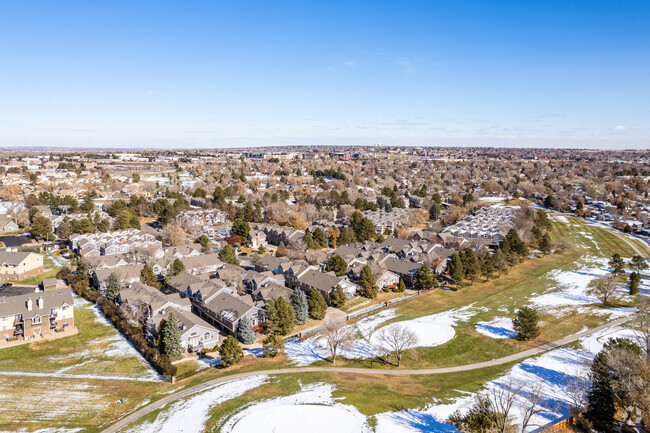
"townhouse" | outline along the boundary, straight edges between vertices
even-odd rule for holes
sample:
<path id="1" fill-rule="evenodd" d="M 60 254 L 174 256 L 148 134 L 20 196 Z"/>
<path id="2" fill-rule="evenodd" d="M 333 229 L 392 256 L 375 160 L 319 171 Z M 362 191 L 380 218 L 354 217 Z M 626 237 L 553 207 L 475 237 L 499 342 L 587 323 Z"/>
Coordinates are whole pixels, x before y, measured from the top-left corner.
<path id="1" fill-rule="evenodd" d="M 32 287 L 12 287 L 8 289 L 3 289 L 0 295 L 0 338 L 4 341 L 29 340 L 51 337 L 69 328 L 74 328 L 73 296 L 70 290 L 44 290 Z"/>
<path id="2" fill-rule="evenodd" d="M 37 253 L 31 252 L 23 252 L 19 251 L 15 248 L 7 248 L 5 249 L 0 249 L 0 281 L 20 281 L 34 276 L 44 272 L 44 267 L 43 256 Z"/>

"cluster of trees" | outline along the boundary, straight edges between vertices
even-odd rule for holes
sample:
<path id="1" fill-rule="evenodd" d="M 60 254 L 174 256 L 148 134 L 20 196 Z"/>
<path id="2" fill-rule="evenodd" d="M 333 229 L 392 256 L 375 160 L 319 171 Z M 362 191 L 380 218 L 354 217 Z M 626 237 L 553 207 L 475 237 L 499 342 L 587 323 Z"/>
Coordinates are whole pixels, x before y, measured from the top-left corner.
<path id="1" fill-rule="evenodd" d="M 499 246 L 494 253 L 485 255 L 482 259 L 477 257 L 474 251 L 470 247 L 463 251 L 453 254 L 450 258 L 447 268 L 451 282 L 458 288 L 464 285 L 466 280 L 473 282 L 478 279 L 481 274 L 487 280 L 493 277 L 495 272 L 500 276 L 510 270 L 515 264 L 519 263 L 527 258 L 529 254 L 527 245 L 519 237 L 515 229 L 511 229 L 507 234 L 504 240 Z"/>
<path id="2" fill-rule="evenodd" d="M 329 177 L 335 179 L 346 181 L 347 177 L 338 169 L 336 170 L 332 168 L 328 169 L 322 170 L 314 170 L 309 174 L 316 178 Z"/>
<path id="3" fill-rule="evenodd" d="M 134 346 L 160 374 L 174 376 L 178 370 L 172 363 L 170 357 L 152 344 L 146 339 L 140 326 L 132 325 L 121 309 L 116 306 L 113 301 L 103 297 L 96 289 L 90 286 L 88 274 L 81 264 L 74 273 L 67 267 L 62 268 L 57 274 L 57 278 L 64 280 L 78 295 L 83 297 L 89 301 L 95 303 L 99 306 L 103 313 L 114 325 Z"/>
<path id="4" fill-rule="evenodd" d="M 532 239 L 533 244 L 543 253 L 546 254 L 550 253 L 553 247 L 549 232 L 551 228 L 551 223 L 548 218 L 547 214 L 544 210 L 538 209 L 536 213 L 536 217 L 534 221 L 534 225 L 531 231 Z"/>
<path id="5" fill-rule="evenodd" d="M 308 249 L 320 249 L 325 248 L 330 244 L 325 233 L 320 227 L 317 227 L 312 234 L 309 230 L 306 230 L 303 237 L 303 241 Z"/>
<path id="6" fill-rule="evenodd" d="M 610 274 L 596 278 L 592 283 L 591 293 L 600 298 L 605 305 L 609 304 L 616 294 L 624 279 L 626 273 L 625 268 L 628 267 L 633 271 L 629 274 L 629 293 L 634 295 L 639 293 L 639 287 L 641 280 L 641 272 L 649 267 L 645 258 L 638 255 L 633 256 L 627 265 L 619 253 L 614 253 L 609 261 Z"/>
<path id="7" fill-rule="evenodd" d="M 632 425 L 639 424 L 646 430 L 650 427 L 650 399 L 648 394 L 650 379 L 650 360 L 649 356 L 650 344 L 650 303 L 647 297 L 643 297 L 640 301 L 639 307 L 640 313 L 633 323 L 637 341 L 622 338 L 610 339 L 594 359 L 591 366 L 591 386 L 587 396 L 587 406 L 586 411 L 578 410 L 575 415 L 588 429 L 592 425 L 600 431 L 610 432 L 615 431 L 618 423 L 616 419 L 617 413 L 622 413 L 623 419 L 629 421 Z"/>
<path id="8" fill-rule="evenodd" d="M 266 303 L 264 314 L 265 318 L 264 324 L 266 333 L 276 335 L 283 336 L 288 334 L 293 331 L 295 325 L 303 325 L 310 318 L 318 320 L 322 320 L 325 316 L 327 308 L 327 304 L 321 293 L 316 289 L 311 289 L 308 294 L 299 289 L 295 289 L 290 302 L 281 297 Z M 245 342 L 242 338 L 246 335 L 250 335 L 249 331 L 245 329 L 246 333 L 241 335 L 240 341 Z M 334 295 L 335 298 L 341 295 L 345 296 L 341 289 L 340 294 Z"/>

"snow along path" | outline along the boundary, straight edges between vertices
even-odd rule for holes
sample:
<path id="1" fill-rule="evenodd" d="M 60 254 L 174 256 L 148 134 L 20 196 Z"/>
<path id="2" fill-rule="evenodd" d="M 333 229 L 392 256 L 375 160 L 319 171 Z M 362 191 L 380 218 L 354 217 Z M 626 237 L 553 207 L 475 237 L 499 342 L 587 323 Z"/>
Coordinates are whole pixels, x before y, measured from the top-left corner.
<path id="1" fill-rule="evenodd" d="M 303 433 L 307 425 L 309 433 L 328 433 L 333 431 L 340 433 L 371 433 L 372 431 L 367 422 L 366 416 L 360 413 L 356 407 L 339 403 L 332 397 L 332 393 L 335 389 L 333 385 L 325 383 L 320 383 L 304 386 L 300 392 L 287 396 L 274 398 L 256 403 L 231 416 L 220 429 L 221 433 L 277 432 L 288 433 Z"/>
<path id="2" fill-rule="evenodd" d="M 154 433 L 192 433 L 202 431 L 209 416 L 209 410 L 213 407 L 226 401 L 240 396 L 246 392 L 262 385 L 268 380 L 266 375 L 257 375 L 239 379 L 233 379 L 227 382 L 215 385 L 210 389 L 183 401 L 176 402 L 166 411 L 158 415 L 154 421 L 138 425 L 127 432 Z"/>
<path id="3" fill-rule="evenodd" d="M 254 376 L 267 375 L 274 375 L 309 372 L 333 372 L 367 374 L 388 375 L 418 375 L 441 374 L 467 371 L 505 364 L 552 350 L 580 339 L 632 320 L 635 316 L 627 316 L 598 326 L 528 350 L 494 360 L 465 365 L 451 367 L 407 370 L 385 369 L 349 368 L 339 367 L 299 367 L 254 371 L 234 374 L 214 379 L 204 383 L 180 390 L 125 416 L 114 424 L 104 429 L 101 433 L 116 433 L 146 415 L 174 401 L 208 389 L 225 382 Z"/>

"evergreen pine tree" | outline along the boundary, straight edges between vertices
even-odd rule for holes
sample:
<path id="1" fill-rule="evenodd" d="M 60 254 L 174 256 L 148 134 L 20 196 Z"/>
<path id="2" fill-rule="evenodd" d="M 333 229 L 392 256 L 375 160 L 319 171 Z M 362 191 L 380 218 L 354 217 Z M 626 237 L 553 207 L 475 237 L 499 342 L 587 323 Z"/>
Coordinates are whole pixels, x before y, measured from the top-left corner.
<path id="1" fill-rule="evenodd" d="M 303 236 L 303 241 L 305 245 L 308 249 L 318 249 L 318 246 L 319 247 L 317 243 L 313 238 L 312 234 L 307 230 Z"/>
<path id="2" fill-rule="evenodd" d="M 629 281 L 630 279 L 629 286 L 629 292 L 631 295 L 638 294 L 639 292 L 639 286 L 641 281 L 641 277 L 639 273 L 637 272 L 633 272 L 630 274 Z"/>
<path id="3" fill-rule="evenodd" d="M 370 267 L 367 265 L 362 268 L 358 283 L 360 287 L 358 290 L 361 295 L 368 298 L 373 299 L 377 296 L 378 290 L 375 277 Z"/>
<path id="4" fill-rule="evenodd" d="M 304 291 L 298 288 L 294 290 L 292 297 L 292 304 L 294 308 L 295 314 L 295 323 L 299 325 L 305 324 L 309 315 L 309 307 L 307 297 Z"/>
<path id="5" fill-rule="evenodd" d="M 588 414 L 600 424 L 607 429 L 611 429 L 614 423 L 615 407 L 614 392 L 612 386 L 612 381 L 608 364 L 606 351 L 602 350 L 595 358 L 591 367 L 591 388 L 588 394 Z"/>
<path id="6" fill-rule="evenodd" d="M 243 357 L 243 352 L 241 347 L 236 339 L 233 336 L 229 335 L 227 337 L 219 348 L 219 352 L 221 357 L 220 364 L 221 366 L 226 368 L 230 366 L 234 365 L 240 362 Z"/>
<path id="7" fill-rule="evenodd" d="M 319 227 L 318 227 L 314 230 L 313 237 L 314 241 L 318 246 L 320 248 L 324 248 L 328 245 L 327 239 L 323 230 Z"/>
<path id="8" fill-rule="evenodd" d="M 281 335 L 285 335 L 291 332 L 295 325 L 295 312 L 293 307 L 284 297 L 280 297 L 275 301 L 275 305 L 278 323 L 278 333 Z"/>
<path id="9" fill-rule="evenodd" d="M 340 308 L 344 306 L 344 305 L 347 300 L 347 298 L 341 286 L 337 285 L 330 294 L 330 301 L 332 306 L 336 308 Z"/>
<path id="10" fill-rule="evenodd" d="M 518 310 L 516 318 L 513 320 L 514 330 L 518 332 L 518 339 L 525 341 L 533 339 L 539 336 L 540 332 L 538 322 L 539 320 L 537 311 L 530 307 L 523 307 Z"/>
<path id="11" fill-rule="evenodd" d="M 267 302 L 265 309 L 265 328 L 268 333 L 283 335 L 289 334 L 295 325 L 295 313 L 291 304 L 283 298 L 281 297 L 277 299 Z"/>
<path id="12" fill-rule="evenodd" d="M 464 282 L 465 272 L 462 259 L 459 253 L 454 253 L 451 257 L 447 267 L 448 272 L 452 283 L 458 287 L 462 286 Z"/>
<path id="13" fill-rule="evenodd" d="M 171 277 L 175 276 L 179 274 L 185 270 L 185 266 L 183 262 L 178 258 L 176 258 L 172 264 L 169 270 L 167 275 Z"/>
<path id="14" fill-rule="evenodd" d="M 492 256 L 495 271 L 497 272 L 500 277 L 504 273 L 506 273 L 508 269 L 508 265 L 507 260 L 502 250 L 498 248 Z"/>
<path id="15" fill-rule="evenodd" d="M 248 239 L 250 232 L 250 226 L 247 222 L 240 219 L 236 219 L 233 223 L 232 229 L 232 233 L 241 237 L 243 243 L 248 243 Z"/>
<path id="16" fill-rule="evenodd" d="M 338 240 L 338 245 L 348 245 L 354 243 L 356 239 L 355 238 L 354 232 L 352 231 L 350 227 L 345 227 L 341 232 L 339 237 Z"/>
<path id="17" fill-rule="evenodd" d="M 172 311 L 161 328 L 160 342 L 161 348 L 161 352 L 169 357 L 171 361 L 181 359 L 183 354 L 183 350 L 181 340 L 179 333 L 179 325 Z"/>
<path id="18" fill-rule="evenodd" d="M 280 337 L 274 334 L 271 334 L 264 339 L 262 343 L 263 344 L 262 351 L 264 357 L 275 357 L 284 350 L 284 340 Z"/>
<path id="19" fill-rule="evenodd" d="M 106 293 L 106 297 L 108 300 L 113 301 L 121 289 L 121 283 L 118 276 L 115 272 L 112 272 L 109 277 Z"/>
<path id="20" fill-rule="evenodd" d="M 203 252 L 205 253 L 209 253 L 211 251 L 212 247 L 210 239 L 205 235 L 200 236 L 194 240 L 194 243 L 200 244 L 203 248 Z"/>
<path id="21" fill-rule="evenodd" d="M 245 315 L 240 321 L 238 328 L 238 333 L 237 338 L 244 344 L 253 344 L 255 341 L 255 333 L 253 329 L 252 321 Z"/>
<path id="22" fill-rule="evenodd" d="M 609 262 L 609 265 L 611 269 L 611 273 L 615 276 L 621 276 L 625 274 L 625 265 L 622 258 L 621 257 L 618 253 L 615 253 L 612 257 Z"/>
<path id="23" fill-rule="evenodd" d="M 471 248 L 466 248 L 463 254 L 463 265 L 465 273 L 465 278 L 466 278 L 472 281 L 476 280 L 479 276 L 481 270 L 479 261 L 473 249 Z"/>
<path id="24" fill-rule="evenodd" d="M 428 265 L 424 262 L 417 271 L 414 278 L 414 287 L 418 290 L 428 290 L 435 287 L 438 283 L 437 279 L 434 273 Z M 404 282 L 400 280 L 402 284 Z"/>
<path id="25" fill-rule="evenodd" d="M 267 333 L 271 334 L 275 334 L 279 332 L 279 322 L 277 313 L 275 305 L 275 300 L 271 299 L 272 300 L 267 301 L 264 307 L 264 328 Z"/>
<path id="26" fill-rule="evenodd" d="M 400 278 L 399 283 L 398 287 L 394 290 L 397 292 L 405 292 L 406 288 L 406 286 L 403 280 L 401 279 Z"/>
<path id="27" fill-rule="evenodd" d="M 492 255 L 488 254 L 484 258 L 481 263 L 481 272 L 484 277 L 488 280 L 491 278 L 495 270 L 494 261 Z"/>
<path id="28" fill-rule="evenodd" d="M 634 255 L 630 261 L 630 265 L 629 263 L 630 268 L 634 269 L 638 273 L 648 268 L 648 263 L 647 265 L 646 259 L 639 255 Z"/>
<path id="29" fill-rule="evenodd" d="M 219 253 L 219 257 L 221 261 L 237 266 L 239 266 L 240 262 L 239 261 L 236 257 L 234 250 L 228 245 L 225 245 Z"/>
<path id="30" fill-rule="evenodd" d="M 310 317 L 317 320 L 322 320 L 325 316 L 327 308 L 327 304 L 325 300 L 319 290 L 312 288 L 309 292 L 308 300 L 309 314 Z"/>
<path id="31" fill-rule="evenodd" d="M 551 250 L 552 248 L 552 244 L 551 239 L 548 233 L 545 233 L 542 237 L 539 242 L 539 248 L 544 254 L 548 254 Z"/>
<path id="32" fill-rule="evenodd" d="M 336 276 L 342 276 L 346 273 L 348 266 L 344 259 L 340 255 L 336 254 L 329 258 L 326 267 L 326 271 L 329 272 L 331 271 L 335 273 Z"/>
<path id="33" fill-rule="evenodd" d="M 437 203 L 434 202 L 430 208 L 429 211 L 429 219 L 432 221 L 436 221 L 440 218 L 441 214 L 441 206 Z"/>
<path id="34" fill-rule="evenodd" d="M 359 242 L 363 242 L 371 239 L 375 237 L 376 233 L 374 225 L 368 218 L 363 217 L 363 213 L 356 211 L 358 212 L 354 212 L 350 219 L 350 226 L 353 232 L 355 237 Z"/>
<path id="35" fill-rule="evenodd" d="M 152 268 L 146 263 L 140 273 L 140 281 L 144 284 L 157 288 L 161 288 L 161 284 L 158 279 L 154 273 Z"/>

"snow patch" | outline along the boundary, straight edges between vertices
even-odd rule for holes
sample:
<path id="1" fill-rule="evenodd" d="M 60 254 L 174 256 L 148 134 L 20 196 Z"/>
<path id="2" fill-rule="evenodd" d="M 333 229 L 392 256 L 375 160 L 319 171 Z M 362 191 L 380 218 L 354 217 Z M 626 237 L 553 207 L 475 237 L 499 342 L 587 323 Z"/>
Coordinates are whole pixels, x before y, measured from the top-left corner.
<path id="1" fill-rule="evenodd" d="M 294 433 L 304 433 L 306 425 L 310 433 L 328 433 L 332 432 L 349 433 L 368 433 L 373 432 L 366 421 L 366 417 L 354 407 L 336 402 L 332 395 L 334 388 L 331 384 L 320 384 L 306 386 L 297 394 L 273 399 L 255 404 L 232 416 L 219 430 L 223 433 L 273 432 Z"/>
<path id="2" fill-rule="evenodd" d="M 153 422 L 138 425 L 126 433 L 192 433 L 202 431 L 209 415 L 209 410 L 216 405 L 237 397 L 248 391 L 265 384 L 268 376 L 260 375 L 223 383 L 202 392 L 182 401 L 175 403 L 168 409 L 159 414 Z"/>
<path id="3" fill-rule="evenodd" d="M 488 322 L 478 322 L 476 325 L 476 331 L 491 338 L 500 339 L 508 339 L 517 337 L 518 333 L 514 329 L 512 319 L 504 317 L 498 317 Z"/>

